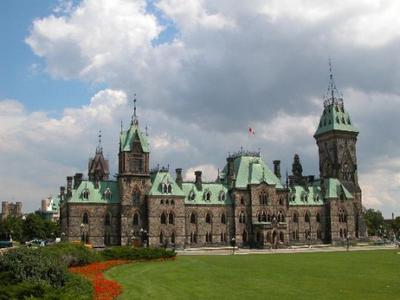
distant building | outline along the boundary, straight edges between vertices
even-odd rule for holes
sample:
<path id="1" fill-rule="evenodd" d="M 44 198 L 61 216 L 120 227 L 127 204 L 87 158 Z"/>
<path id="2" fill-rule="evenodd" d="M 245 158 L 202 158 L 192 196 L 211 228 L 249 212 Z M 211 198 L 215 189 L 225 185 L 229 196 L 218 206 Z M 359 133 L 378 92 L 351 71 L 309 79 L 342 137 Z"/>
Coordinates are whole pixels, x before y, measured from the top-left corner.
<path id="1" fill-rule="evenodd" d="M 13 203 L 11 202 L 3 201 L 2 203 L 1 220 L 4 220 L 8 218 L 9 217 L 22 217 L 22 202 L 17 202 Z"/>
<path id="2" fill-rule="evenodd" d="M 36 213 L 40 215 L 43 219 L 47 220 L 58 221 L 60 216 L 60 195 L 56 195 L 58 196 L 51 196 L 41 201 L 41 207 Z"/>
<path id="3" fill-rule="evenodd" d="M 356 148 L 358 131 L 354 126 L 349 114 L 345 109 L 343 100 L 336 88 L 331 74 L 330 82 L 321 117 L 314 136 L 318 147 L 320 178 L 304 175 L 299 155 L 295 154 L 292 169 L 292 175 L 282 180 L 279 160 L 274 161 L 273 172 L 266 164 L 259 152 L 240 151 L 227 157 L 225 166 L 213 182 L 205 182 L 202 178 L 202 171 L 195 171 L 195 182 L 183 181 L 181 168 L 176 169 L 176 178 L 172 177 L 167 167 L 150 170 L 150 147 L 147 134 L 141 131 L 135 108 L 130 127 L 126 130 L 120 130 L 118 172 L 116 180 L 109 180 L 108 161 L 104 159 L 100 142 L 93 159 L 89 161 L 88 179 L 84 179 L 82 173 L 67 177 L 67 187 L 60 189 L 62 233 L 68 241 L 80 240 L 98 247 L 110 245 L 125 245 L 148 242 L 150 246 L 194 247 L 228 245 L 233 238 L 239 247 L 283 247 L 299 244 L 341 243 L 347 239 L 362 239 L 366 232 L 362 216 L 362 197 L 357 175 L 358 167 Z"/>

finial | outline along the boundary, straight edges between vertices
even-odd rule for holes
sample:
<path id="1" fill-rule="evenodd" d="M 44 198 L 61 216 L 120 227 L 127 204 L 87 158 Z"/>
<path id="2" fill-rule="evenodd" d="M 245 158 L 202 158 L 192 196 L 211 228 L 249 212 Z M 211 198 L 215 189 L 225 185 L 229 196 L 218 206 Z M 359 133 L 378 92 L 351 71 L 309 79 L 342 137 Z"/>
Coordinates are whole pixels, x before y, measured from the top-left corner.
<path id="1" fill-rule="evenodd" d="M 134 125 L 132 124 L 138 125 L 138 121 L 136 113 L 136 100 L 137 102 L 136 96 L 136 92 L 134 95 L 134 101 L 133 99 L 134 107 L 134 112 L 132 118 L 131 124 Z"/>
<path id="2" fill-rule="evenodd" d="M 148 136 L 148 125 L 146 125 L 145 128 L 145 135 Z"/>
<path id="3" fill-rule="evenodd" d="M 96 149 L 96 153 L 102 153 L 102 147 L 101 142 L 102 134 L 101 130 L 99 130 L 98 139 L 98 145 Z"/>
<path id="4" fill-rule="evenodd" d="M 325 97 L 325 106 L 330 105 L 336 103 L 336 104 L 341 102 L 342 104 L 343 99 L 342 95 L 337 89 L 334 79 L 333 75 L 331 58 L 329 57 L 328 61 L 329 69 L 329 82 L 327 91 Z"/>
<path id="5" fill-rule="evenodd" d="M 123 131 L 123 122 L 121 119 L 120 130 L 121 135 Z"/>

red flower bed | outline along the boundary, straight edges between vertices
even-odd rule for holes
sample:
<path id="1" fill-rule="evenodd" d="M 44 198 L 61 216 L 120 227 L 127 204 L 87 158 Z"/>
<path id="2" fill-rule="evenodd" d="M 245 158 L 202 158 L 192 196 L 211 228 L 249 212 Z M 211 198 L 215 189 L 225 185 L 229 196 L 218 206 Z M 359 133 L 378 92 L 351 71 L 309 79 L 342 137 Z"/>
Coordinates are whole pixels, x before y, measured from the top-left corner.
<path id="1" fill-rule="evenodd" d="M 110 261 L 92 263 L 92 264 L 80 267 L 71 267 L 69 270 L 74 273 L 81 275 L 90 280 L 94 289 L 94 299 L 99 300 L 107 300 L 116 298 L 122 291 L 122 288 L 117 282 L 106 279 L 103 275 L 103 272 L 111 267 L 131 262 L 130 261 L 118 260 L 108 260 Z"/>

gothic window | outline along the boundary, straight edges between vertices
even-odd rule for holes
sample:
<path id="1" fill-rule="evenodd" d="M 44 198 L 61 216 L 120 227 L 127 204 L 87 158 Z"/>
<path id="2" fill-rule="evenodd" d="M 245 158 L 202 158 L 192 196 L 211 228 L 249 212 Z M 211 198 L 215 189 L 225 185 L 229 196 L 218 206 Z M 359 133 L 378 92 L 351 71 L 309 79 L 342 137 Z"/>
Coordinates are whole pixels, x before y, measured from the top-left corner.
<path id="1" fill-rule="evenodd" d="M 268 199 L 267 195 L 265 191 L 261 192 L 263 193 L 260 193 L 259 197 L 259 201 L 260 205 L 267 205 L 268 203 L 267 204 Z"/>
<path id="2" fill-rule="evenodd" d="M 174 244 L 175 244 L 175 235 L 174 231 L 171 235 L 171 243 Z"/>
<path id="3" fill-rule="evenodd" d="M 343 232 L 341 228 L 340 229 L 340 237 L 343 238 Z"/>
<path id="4" fill-rule="evenodd" d="M 204 199 L 208 201 L 212 200 L 211 199 L 211 192 L 207 191 L 204 195 Z"/>
<path id="5" fill-rule="evenodd" d="M 239 215 L 239 223 L 246 223 L 246 217 L 244 212 L 242 210 Z"/>
<path id="6" fill-rule="evenodd" d="M 139 225 L 139 214 L 137 213 L 135 213 L 133 217 L 133 224 L 134 226 Z"/>
<path id="7" fill-rule="evenodd" d="M 305 221 L 306 223 L 310 223 L 310 216 L 308 212 L 307 212 L 305 216 Z"/>
<path id="8" fill-rule="evenodd" d="M 207 224 L 211 224 L 211 217 L 209 213 L 207 213 L 206 216 L 205 220 Z"/>
<path id="9" fill-rule="evenodd" d="M 175 203 L 173 199 L 170 201 L 171 205 L 174 205 Z"/>
<path id="10" fill-rule="evenodd" d="M 279 214 L 279 222 L 285 222 L 285 217 L 282 211 L 280 211 Z"/>
<path id="11" fill-rule="evenodd" d="M 219 200 L 221 201 L 225 201 L 225 192 L 223 191 L 221 191 L 219 196 Z"/>
<path id="12" fill-rule="evenodd" d="M 271 220 L 271 216 L 268 212 L 267 217 L 267 222 L 271 222 L 272 218 Z"/>
<path id="13" fill-rule="evenodd" d="M 164 184 L 162 185 L 163 189 L 163 193 L 166 194 L 168 192 L 168 188 L 166 184 Z"/>
<path id="14" fill-rule="evenodd" d="M 298 223 L 298 217 L 297 213 L 294 213 L 293 216 L 293 221 L 294 223 Z"/>
<path id="15" fill-rule="evenodd" d="M 342 119 L 342 123 L 345 124 L 345 120 L 343 116 Z"/>
<path id="16" fill-rule="evenodd" d="M 318 212 L 316 215 L 316 219 L 317 223 L 320 223 L 321 222 L 320 218 L 320 214 Z"/>
<path id="17" fill-rule="evenodd" d="M 136 190 L 133 193 L 132 198 L 133 204 L 139 204 L 140 202 L 140 191 Z"/>
<path id="18" fill-rule="evenodd" d="M 351 125 L 351 121 L 349 117 L 347 121 L 349 125 Z"/>
<path id="19" fill-rule="evenodd" d="M 106 232 L 108 233 L 105 233 L 104 240 L 104 244 L 106 245 L 110 245 L 111 243 L 111 237 L 110 233 Z"/>
<path id="20" fill-rule="evenodd" d="M 338 116 L 336 118 L 336 122 L 339 123 L 340 123 L 340 120 Z"/>
<path id="21" fill-rule="evenodd" d="M 247 241 L 247 232 L 248 231 L 244 230 L 242 236 L 243 243 L 246 243 Z"/>
<path id="22" fill-rule="evenodd" d="M 112 198 L 112 194 L 110 188 L 108 188 L 104 191 L 103 195 L 104 199 L 110 201 Z"/>
<path id="23" fill-rule="evenodd" d="M 172 193 L 172 185 L 170 184 L 168 184 L 168 188 L 167 189 L 168 193 Z"/>
<path id="24" fill-rule="evenodd" d="M 337 112 L 339 112 L 339 108 L 336 104 L 335 108 Z"/>
<path id="25" fill-rule="evenodd" d="M 169 200 L 168 199 L 164 202 L 168 205 L 169 204 Z"/>
<path id="26" fill-rule="evenodd" d="M 280 235 L 280 242 L 282 242 L 283 244 L 284 240 L 284 233 L 282 232 L 281 231 L 279 237 Z"/>
<path id="27" fill-rule="evenodd" d="M 194 191 L 191 191 L 189 195 L 189 199 L 193 201 L 193 199 L 194 201 L 196 196 L 194 192 Z"/>
<path id="28" fill-rule="evenodd" d="M 159 239 L 159 243 L 162 244 L 164 243 L 164 236 L 162 232 L 160 232 Z"/>
<path id="29" fill-rule="evenodd" d="M 168 222 L 170 224 L 174 224 L 174 217 L 173 213 L 170 213 L 168 219 L 169 219 Z"/>
<path id="30" fill-rule="evenodd" d="M 284 205 L 284 201 L 283 198 L 280 198 L 279 201 L 279 205 Z"/>
<path id="31" fill-rule="evenodd" d="M 106 214 L 105 219 L 105 225 L 111 225 L 111 220 L 112 216 L 111 212 L 110 212 Z"/>
<path id="32" fill-rule="evenodd" d="M 246 204 L 244 202 L 243 196 L 240 200 L 240 204 L 242 205 Z"/>
<path id="33" fill-rule="evenodd" d="M 339 212 L 339 222 L 342 223 L 346 223 L 347 221 L 347 214 L 345 210 L 344 209 L 340 209 Z"/>
<path id="34" fill-rule="evenodd" d="M 221 215 L 221 222 L 222 224 L 226 224 L 226 217 L 224 213 Z"/>
<path id="35" fill-rule="evenodd" d="M 161 224 L 166 224 L 166 214 L 164 213 L 162 213 L 160 219 Z"/>
<path id="36" fill-rule="evenodd" d="M 192 224 L 196 224 L 196 215 L 193 213 L 191 213 L 190 218 L 190 223 Z"/>
<path id="37" fill-rule="evenodd" d="M 190 239 L 190 243 L 197 243 L 197 233 L 193 232 L 191 232 Z"/>
<path id="38" fill-rule="evenodd" d="M 164 204 L 164 200 L 162 198 L 160 201 L 160 204 Z"/>
<path id="39" fill-rule="evenodd" d="M 86 200 L 88 200 L 89 196 L 89 191 L 90 190 L 86 189 L 82 192 L 82 198 Z"/>
<path id="40" fill-rule="evenodd" d="M 265 211 L 263 211 L 261 217 L 261 221 L 263 222 L 267 222 L 267 215 Z"/>
<path id="41" fill-rule="evenodd" d="M 82 223 L 85 224 L 89 224 L 88 213 L 85 212 L 83 215 L 82 219 Z"/>

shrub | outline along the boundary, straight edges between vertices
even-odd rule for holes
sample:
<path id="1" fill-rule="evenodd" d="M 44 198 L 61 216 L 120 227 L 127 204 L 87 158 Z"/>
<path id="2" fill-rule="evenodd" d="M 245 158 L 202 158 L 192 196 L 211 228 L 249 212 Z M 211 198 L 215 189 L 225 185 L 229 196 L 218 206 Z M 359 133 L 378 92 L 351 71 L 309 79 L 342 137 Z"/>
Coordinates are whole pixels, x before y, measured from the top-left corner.
<path id="1" fill-rule="evenodd" d="M 45 255 L 54 257 L 64 264 L 68 267 L 75 266 L 80 266 L 88 264 L 93 262 L 97 260 L 97 257 L 94 251 L 85 246 L 81 244 L 65 243 L 60 243 L 58 244 L 42 248 L 41 247 L 41 251 L 46 254 Z"/>
<path id="2" fill-rule="evenodd" d="M 175 257 L 176 255 L 175 251 L 171 250 L 167 250 L 163 248 L 133 248 L 129 246 L 121 246 L 119 247 L 114 247 L 108 248 L 101 252 L 102 257 L 107 260 L 112 259 L 135 260 L 144 260 L 162 258 L 166 258 Z"/>
<path id="3" fill-rule="evenodd" d="M 46 255 L 39 249 L 34 249 L 23 247 L 10 250 L 0 257 L 0 273 L 8 274 L 7 282 L 20 282 L 24 281 L 40 283 L 47 283 L 52 286 L 61 286 L 64 284 L 67 272 L 65 265 L 58 262 L 56 258 Z"/>

